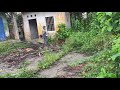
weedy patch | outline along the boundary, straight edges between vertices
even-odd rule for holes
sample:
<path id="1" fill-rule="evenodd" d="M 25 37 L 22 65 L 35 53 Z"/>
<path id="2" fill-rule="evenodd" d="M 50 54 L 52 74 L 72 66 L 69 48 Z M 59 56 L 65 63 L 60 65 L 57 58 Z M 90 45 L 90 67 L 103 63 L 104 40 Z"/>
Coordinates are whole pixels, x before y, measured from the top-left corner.
<path id="1" fill-rule="evenodd" d="M 24 68 L 22 68 L 19 73 L 11 74 L 10 73 L 3 75 L 0 76 L 0 78 L 32 78 L 36 76 L 36 71 L 28 70 Z"/>
<path id="2" fill-rule="evenodd" d="M 26 60 L 17 68 L 19 69 L 27 67 L 30 63 L 31 62 Z"/>
<path id="3" fill-rule="evenodd" d="M 17 49 L 21 48 L 25 48 L 29 46 L 29 44 L 24 42 L 14 42 L 10 41 L 6 41 L 4 42 L 0 42 L 0 55 L 4 55 L 8 54 Z"/>

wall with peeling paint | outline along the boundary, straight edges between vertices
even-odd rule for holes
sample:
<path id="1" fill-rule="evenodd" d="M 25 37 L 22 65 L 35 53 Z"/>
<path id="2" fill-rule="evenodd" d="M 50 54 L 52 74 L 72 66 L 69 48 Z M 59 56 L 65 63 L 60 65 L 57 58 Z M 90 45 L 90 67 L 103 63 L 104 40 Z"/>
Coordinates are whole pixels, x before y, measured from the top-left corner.
<path id="1" fill-rule="evenodd" d="M 70 13 L 68 12 L 66 12 L 65 15 L 66 26 L 69 28 L 71 27 L 70 17 Z"/>
<path id="2" fill-rule="evenodd" d="M 54 21 L 55 31 L 48 31 L 49 35 L 54 35 L 56 31 L 58 31 L 59 30 L 58 25 L 62 23 L 66 24 L 67 28 L 68 27 L 72 26 L 70 24 L 70 17 L 68 12 L 24 12 L 22 13 L 23 17 L 23 21 L 24 27 L 25 39 L 27 40 L 31 40 L 31 35 L 30 31 L 29 22 L 28 20 L 32 19 L 36 19 L 37 23 L 39 37 L 42 33 L 42 27 L 45 26 L 46 26 L 46 22 L 45 17 L 48 17 L 53 16 L 54 17 Z"/>

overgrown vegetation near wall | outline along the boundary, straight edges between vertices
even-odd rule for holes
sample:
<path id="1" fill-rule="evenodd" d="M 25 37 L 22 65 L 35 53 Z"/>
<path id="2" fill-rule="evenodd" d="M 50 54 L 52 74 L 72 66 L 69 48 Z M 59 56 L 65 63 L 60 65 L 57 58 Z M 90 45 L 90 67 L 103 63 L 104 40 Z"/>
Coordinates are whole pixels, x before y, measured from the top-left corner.
<path id="1" fill-rule="evenodd" d="M 118 77 L 120 76 L 119 71 L 119 55 L 120 57 L 119 50 L 119 45 L 120 38 L 119 40 L 120 26 L 119 27 L 120 19 L 120 13 L 118 12 L 99 12 L 95 13 L 89 13 L 89 17 L 91 21 L 89 22 L 91 23 L 89 28 L 88 29 L 87 27 L 88 31 L 81 34 L 81 32 L 80 31 L 78 36 L 77 34 L 74 34 L 70 38 L 71 41 L 74 37 L 75 38 L 74 41 L 75 40 L 72 46 L 77 47 L 77 51 L 79 47 L 79 51 L 82 52 L 83 52 L 91 54 L 92 52 L 93 56 L 93 57 L 89 59 L 88 64 L 85 66 L 84 71 L 85 72 L 87 72 L 82 76 L 89 77 L 103 77 L 101 78 L 110 77 Z M 75 35 L 76 35 L 76 39 L 75 37 Z"/>
<path id="2" fill-rule="evenodd" d="M 120 52 L 119 48 L 120 46 L 119 42 L 120 40 L 119 36 L 120 30 L 119 22 L 120 24 L 120 13 L 118 12 L 90 12 L 88 15 L 87 19 L 82 19 L 74 20 L 72 30 L 68 30 L 62 25 L 60 26 L 64 27 L 59 31 L 57 35 L 59 40 L 60 39 L 65 40 L 64 46 L 65 44 L 66 48 L 69 48 L 78 52 L 84 53 L 89 55 L 93 55 L 88 61 L 86 66 L 82 70 L 86 73 L 82 76 L 87 77 L 103 77 L 101 78 L 110 77 L 118 77 L 120 76 L 119 71 L 119 65 L 120 61 L 119 60 Z"/>

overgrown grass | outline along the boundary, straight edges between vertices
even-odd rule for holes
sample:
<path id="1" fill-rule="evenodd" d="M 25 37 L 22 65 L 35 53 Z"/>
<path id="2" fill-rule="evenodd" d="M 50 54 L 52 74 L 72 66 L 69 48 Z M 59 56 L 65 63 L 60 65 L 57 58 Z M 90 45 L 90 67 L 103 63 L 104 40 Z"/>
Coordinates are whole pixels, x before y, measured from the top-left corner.
<path id="1" fill-rule="evenodd" d="M 69 52 L 69 50 L 70 49 L 66 48 L 58 53 L 50 52 L 46 52 L 44 55 L 43 59 L 38 65 L 39 68 L 41 69 L 45 69 L 52 65 L 54 63 L 61 58 L 61 57 Z M 64 45 L 64 47 L 65 47 L 65 46 Z"/>
<path id="2" fill-rule="evenodd" d="M 64 44 L 69 44 L 69 46 L 75 50 L 75 51 L 88 54 L 93 54 L 102 50 L 107 49 L 111 47 L 111 42 L 112 44 L 113 37 L 112 35 L 108 33 L 103 33 L 105 34 L 101 33 L 97 34 L 93 31 L 88 31 L 90 32 L 75 32 L 72 34 L 70 36 L 67 40 L 66 38 L 66 43 Z"/>
<path id="3" fill-rule="evenodd" d="M 21 70 L 19 73 L 13 74 L 9 74 L 1 75 L 0 78 L 31 78 L 36 77 L 36 71 L 30 70 L 28 70 L 24 68 L 22 69 Z"/>
<path id="4" fill-rule="evenodd" d="M 45 54 L 43 59 L 44 60 L 40 62 L 39 65 L 38 65 L 40 69 L 44 69 L 47 68 L 56 61 L 60 58 L 60 54 L 58 52 L 57 54 L 55 53 L 48 52 L 46 53 Z"/>
<path id="5" fill-rule="evenodd" d="M 8 54 L 13 51 L 19 48 L 25 48 L 29 46 L 27 43 L 23 42 L 14 42 L 10 41 L 6 41 L 4 42 L 0 42 L 0 55 L 4 55 Z"/>
<path id="6" fill-rule="evenodd" d="M 95 77 L 103 77 L 101 78 L 109 77 L 107 78 L 114 77 L 112 78 L 117 77 L 117 73 L 119 73 L 120 63 L 119 58 L 120 60 L 120 48 L 119 50 L 120 43 L 120 39 L 117 40 L 115 45 L 112 45 L 113 41 L 116 37 L 117 36 L 113 36 L 114 31 L 119 31 L 119 27 L 117 23 L 116 18 L 111 17 L 112 15 L 114 16 L 115 14 L 117 18 L 119 15 L 119 13 L 112 13 L 110 12 L 106 13 L 100 12 L 102 13 L 93 13 L 91 16 L 90 14 L 91 18 L 89 25 L 89 29 L 87 26 L 86 30 L 82 31 L 82 26 L 83 28 L 85 24 L 85 22 L 83 26 L 78 20 L 73 25 L 78 27 L 77 29 L 80 31 L 76 32 L 69 33 L 69 30 L 65 30 L 67 29 L 63 26 L 65 25 L 61 25 L 61 29 L 58 33 L 58 39 L 60 39 L 65 40 L 65 44 L 63 45 L 61 53 L 64 54 L 65 54 L 71 50 L 75 50 L 75 51 L 90 55 L 93 55 L 93 57 L 91 57 L 87 63 L 87 64 L 83 69 L 84 73 L 85 72 L 83 76 L 86 77 L 90 77 L 88 78 Z M 75 63 L 70 66 L 75 66 L 81 63 L 77 61 Z M 54 59 L 50 59 L 52 63 L 52 61 L 57 61 Z M 56 54 L 56 57 L 59 57 L 59 55 L 57 56 Z M 113 27 L 117 27 L 118 28 L 113 28 Z M 63 47 L 64 47 L 66 48 L 63 49 Z M 75 28 L 74 26 L 73 30 Z M 114 53 L 111 52 L 114 51 Z M 48 57 L 50 57 L 49 54 Z M 47 61 L 47 59 L 44 60 Z M 81 28 L 80 26 L 81 24 Z M 81 31 L 83 32 L 80 32 Z M 114 58 L 111 58 L 112 57 Z"/>
<path id="7" fill-rule="evenodd" d="M 86 65 L 83 69 L 84 72 L 87 72 L 82 76 L 89 78 L 93 78 L 100 77 L 104 78 L 105 77 L 109 78 L 110 76 L 108 75 L 111 75 L 111 72 L 113 76 L 113 72 L 115 77 L 115 73 L 113 69 L 114 69 L 114 63 L 111 61 L 110 56 L 113 54 L 109 51 L 111 50 L 105 50 L 103 51 L 102 51 L 97 54 L 96 54 L 90 58 Z M 103 69 L 107 72 L 100 71 L 102 70 L 100 69 Z M 103 75 L 99 76 L 101 73 L 102 72 L 102 74 Z"/>
<path id="8" fill-rule="evenodd" d="M 112 55 L 110 51 L 111 51 L 112 43 L 115 37 L 109 33 L 95 33 L 94 31 L 91 31 L 87 32 L 74 32 L 73 35 L 72 33 L 68 39 L 67 38 L 65 44 L 68 48 L 72 48 L 72 50 L 76 50 L 75 51 L 90 55 L 92 55 L 94 56 L 89 59 L 90 61 L 86 60 L 88 61 L 87 65 L 83 68 L 84 70 L 82 71 L 87 72 L 82 76 L 86 77 L 90 77 L 88 78 L 93 77 L 116 77 L 115 74 L 114 70 L 111 70 L 115 67 L 113 63 L 110 58 Z M 81 64 L 81 61 L 77 60 L 74 62 L 73 62 L 70 64 L 69 65 L 73 67 L 78 65 Z M 96 54 L 97 53 L 99 54 Z"/>
<path id="9" fill-rule="evenodd" d="M 54 63 L 62 57 L 72 50 L 72 48 L 68 45 L 70 44 L 66 45 L 68 44 L 64 44 L 63 46 L 62 44 L 61 51 L 57 53 L 48 51 L 49 52 L 45 52 L 43 59 L 38 65 L 39 68 L 41 69 L 45 69 L 52 65 Z"/>

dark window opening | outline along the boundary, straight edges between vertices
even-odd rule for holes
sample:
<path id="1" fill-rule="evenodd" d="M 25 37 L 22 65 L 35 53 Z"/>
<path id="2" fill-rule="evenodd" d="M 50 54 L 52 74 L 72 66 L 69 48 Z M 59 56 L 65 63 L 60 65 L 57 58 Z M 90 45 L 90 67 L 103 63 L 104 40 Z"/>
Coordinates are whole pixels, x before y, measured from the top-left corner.
<path id="1" fill-rule="evenodd" d="M 36 18 L 36 13 L 35 16 Z"/>
<path id="2" fill-rule="evenodd" d="M 32 15 L 31 16 L 32 18 Z"/>
<path id="3" fill-rule="evenodd" d="M 27 18 L 29 17 L 28 15 Z"/>
<path id="4" fill-rule="evenodd" d="M 54 31 L 55 30 L 54 27 L 54 17 L 53 16 L 51 17 L 46 17 L 46 19 L 47 31 Z"/>

